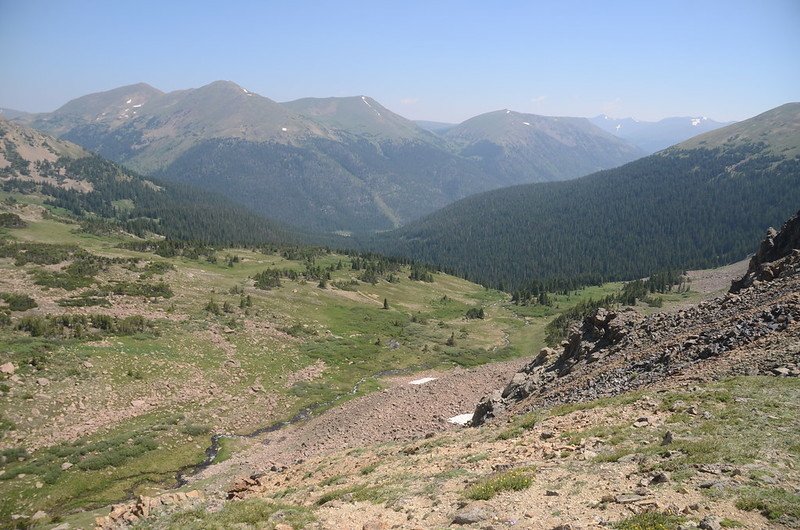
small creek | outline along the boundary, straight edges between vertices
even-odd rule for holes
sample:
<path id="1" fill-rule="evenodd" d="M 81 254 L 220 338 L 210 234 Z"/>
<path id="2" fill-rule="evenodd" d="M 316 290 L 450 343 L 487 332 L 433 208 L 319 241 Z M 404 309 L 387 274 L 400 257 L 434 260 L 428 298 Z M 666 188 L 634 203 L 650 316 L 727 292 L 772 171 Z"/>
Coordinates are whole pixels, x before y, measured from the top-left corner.
<path id="1" fill-rule="evenodd" d="M 327 402 L 315 402 L 297 412 L 296 414 L 287 420 L 279 421 L 246 434 L 239 435 L 231 434 L 213 434 L 210 439 L 210 444 L 205 451 L 205 458 L 202 462 L 181 467 L 176 474 L 176 483 L 174 487 L 178 488 L 188 484 L 188 478 L 199 473 L 213 464 L 221 449 L 223 439 L 251 439 L 261 435 L 278 431 L 291 425 L 308 419 L 321 409 L 327 409 L 348 396 L 356 395 L 364 383 L 369 379 L 378 379 L 390 376 L 406 375 L 426 368 L 417 366 L 404 369 L 385 370 L 359 379 L 350 391 Z"/>

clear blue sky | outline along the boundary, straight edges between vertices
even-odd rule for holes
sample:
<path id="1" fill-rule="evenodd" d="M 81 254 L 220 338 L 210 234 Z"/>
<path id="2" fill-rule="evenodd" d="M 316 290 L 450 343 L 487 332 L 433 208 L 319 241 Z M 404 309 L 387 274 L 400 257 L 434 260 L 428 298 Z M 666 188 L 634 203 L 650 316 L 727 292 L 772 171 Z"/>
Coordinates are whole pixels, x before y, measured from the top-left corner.
<path id="1" fill-rule="evenodd" d="M 549 115 L 593 116 L 601 113 L 650 120 L 677 115 L 703 115 L 720 120 L 741 120 L 781 104 L 800 100 L 800 0 L 578 1 L 337 1 L 153 1 L 0 0 L 0 106 L 19 110 L 47 112 L 80 95 L 143 81 L 165 91 L 195 87 L 224 78 L 279 102 L 309 96 L 369 95 L 407 118 L 457 122 L 483 112 L 504 108 Z"/>

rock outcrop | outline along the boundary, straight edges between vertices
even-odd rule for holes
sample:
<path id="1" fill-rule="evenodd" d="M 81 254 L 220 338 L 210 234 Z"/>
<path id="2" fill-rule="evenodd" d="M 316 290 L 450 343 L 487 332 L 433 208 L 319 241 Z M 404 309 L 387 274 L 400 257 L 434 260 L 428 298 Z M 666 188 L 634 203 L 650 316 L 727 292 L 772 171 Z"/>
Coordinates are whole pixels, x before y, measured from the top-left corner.
<path id="1" fill-rule="evenodd" d="M 205 497 L 201 491 L 194 490 L 186 492 L 165 493 L 154 497 L 144 496 L 139 496 L 135 502 L 114 505 L 109 515 L 95 518 L 95 530 L 109 530 L 126 528 L 158 512 L 167 512 L 185 509 L 200 502 Z"/>
<path id="2" fill-rule="evenodd" d="M 752 286 L 755 281 L 768 281 L 786 275 L 797 273 L 800 266 L 800 210 L 796 215 L 787 221 L 778 233 L 772 227 L 768 231 L 765 238 L 761 243 L 755 255 L 751 258 L 747 273 L 739 280 L 733 282 L 730 292 L 737 293 L 743 289 Z"/>
<path id="3" fill-rule="evenodd" d="M 660 313 L 644 317 L 631 310 L 598 309 L 584 319 L 580 326 L 572 329 L 559 352 L 546 348 L 514 375 L 505 388 L 489 394 L 478 403 L 470 424 L 479 425 L 497 416 L 567 402 L 585 401 L 661 384 L 672 378 L 700 379 L 739 374 L 767 374 L 790 377 L 800 375 L 800 260 L 800 213 L 785 223 L 780 232 L 770 231 L 754 256 L 744 277 L 734 283 L 730 293 L 688 309 L 670 313 Z"/>

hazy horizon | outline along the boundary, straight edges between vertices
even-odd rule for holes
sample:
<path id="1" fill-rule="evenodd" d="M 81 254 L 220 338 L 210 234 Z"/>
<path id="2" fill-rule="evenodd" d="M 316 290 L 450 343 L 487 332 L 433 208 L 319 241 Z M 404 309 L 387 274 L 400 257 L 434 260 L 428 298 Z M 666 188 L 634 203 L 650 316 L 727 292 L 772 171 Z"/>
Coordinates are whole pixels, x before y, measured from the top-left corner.
<path id="1" fill-rule="evenodd" d="M 132 6 L 84 0 L 66 3 L 0 1 L 0 68 L 5 78 L 0 90 L 0 107 L 29 112 L 48 112 L 79 96 L 144 81 L 165 92 L 198 87 L 220 79 L 232 80 L 249 90 L 281 102 L 307 97 L 368 95 L 408 119 L 457 123 L 482 113 L 505 108 L 532 114 L 591 117 L 599 115 L 653 121 L 672 116 L 704 116 L 721 122 L 745 119 L 785 103 L 800 100 L 800 70 L 793 68 L 800 45 L 800 3 L 782 0 L 759 4 L 751 2 L 672 2 L 665 4 L 618 2 L 608 5 L 580 1 L 549 3 L 514 2 L 497 6 L 450 1 L 383 6 L 351 1 L 324 5 L 307 2 L 284 4 L 241 3 L 226 5 L 141 2 Z"/>

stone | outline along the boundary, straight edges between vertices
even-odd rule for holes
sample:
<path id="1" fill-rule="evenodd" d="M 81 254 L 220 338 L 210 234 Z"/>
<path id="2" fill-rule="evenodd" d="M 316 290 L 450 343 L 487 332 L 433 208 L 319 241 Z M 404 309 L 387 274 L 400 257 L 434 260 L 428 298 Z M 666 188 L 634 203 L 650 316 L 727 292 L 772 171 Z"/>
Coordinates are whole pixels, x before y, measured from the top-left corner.
<path id="1" fill-rule="evenodd" d="M 670 479 L 668 474 L 664 472 L 659 472 L 654 475 L 650 480 L 650 485 L 663 484 L 669 482 Z"/>
<path id="2" fill-rule="evenodd" d="M 135 399 L 137 400 L 133 400 L 129 403 L 134 407 L 137 408 L 141 408 L 145 406 L 147 401 L 139 399 Z"/>
<path id="3" fill-rule="evenodd" d="M 378 519 L 375 519 L 368 521 L 362 525 L 362 530 L 386 530 L 387 526 L 384 522 Z"/>
<path id="4" fill-rule="evenodd" d="M 630 504 L 641 501 L 646 499 L 646 497 L 642 495 L 636 494 L 619 494 L 614 497 L 614 501 L 619 504 Z"/>
<path id="5" fill-rule="evenodd" d="M 488 518 L 488 516 L 484 509 L 478 506 L 468 506 L 456 513 L 453 519 L 453 524 L 461 525 L 476 524 Z"/>
<path id="6" fill-rule="evenodd" d="M 708 515 L 702 519 L 699 525 L 699 528 L 705 530 L 722 530 L 721 520 L 717 517 L 712 515 Z"/>
<path id="7" fill-rule="evenodd" d="M 16 368 L 14 364 L 10 362 L 7 362 L 1 365 L 0 366 L 0 373 L 6 374 L 8 375 L 12 375 L 16 372 Z"/>
<path id="8" fill-rule="evenodd" d="M 661 445 L 664 446 L 672 444 L 674 440 L 674 436 L 672 432 L 670 431 L 666 431 L 662 438 Z"/>
<path id="9" fill-rule="evenodd" d="M 546 490 L 545 492 L 545 496 L 558 496 L 560 495 L 558 491 L 552 490 Z"/>
<path id="10" fill-rule="evenodd" d="M 277 530 L 294 530 L 293 527 L 285 523 L 279 523 L 275 525 L 274 529 Z"/>
<path id="11" fill-rule="evenodd" d="M 32 516 L 30 520 L 33 521 L 40 521 L 45 519 L 48 518 L 48 514 L 46 512 L 39 510 L 41 511 L 38 511 Z"/>
<path id="12" fill-rule="evenodd" d="M 50 384 L 50 380 L 48 378 L 42 377 L 36 379 L 36 383 L 40 386 L 47 386 Z"/>
<path id="13" fill-rule="evenodd" d="M 93 364 L 92 363 L 88 361 L 84 361 L 82 364 L 84 368 L 93 368 Z"/>
<path id="14" fill-rule="evenodd" d="M 67 470 L 74 466 L 73 465 L 71 462 L 65 462 L 61 464 L 61 469 L 63 470 Z"/>

